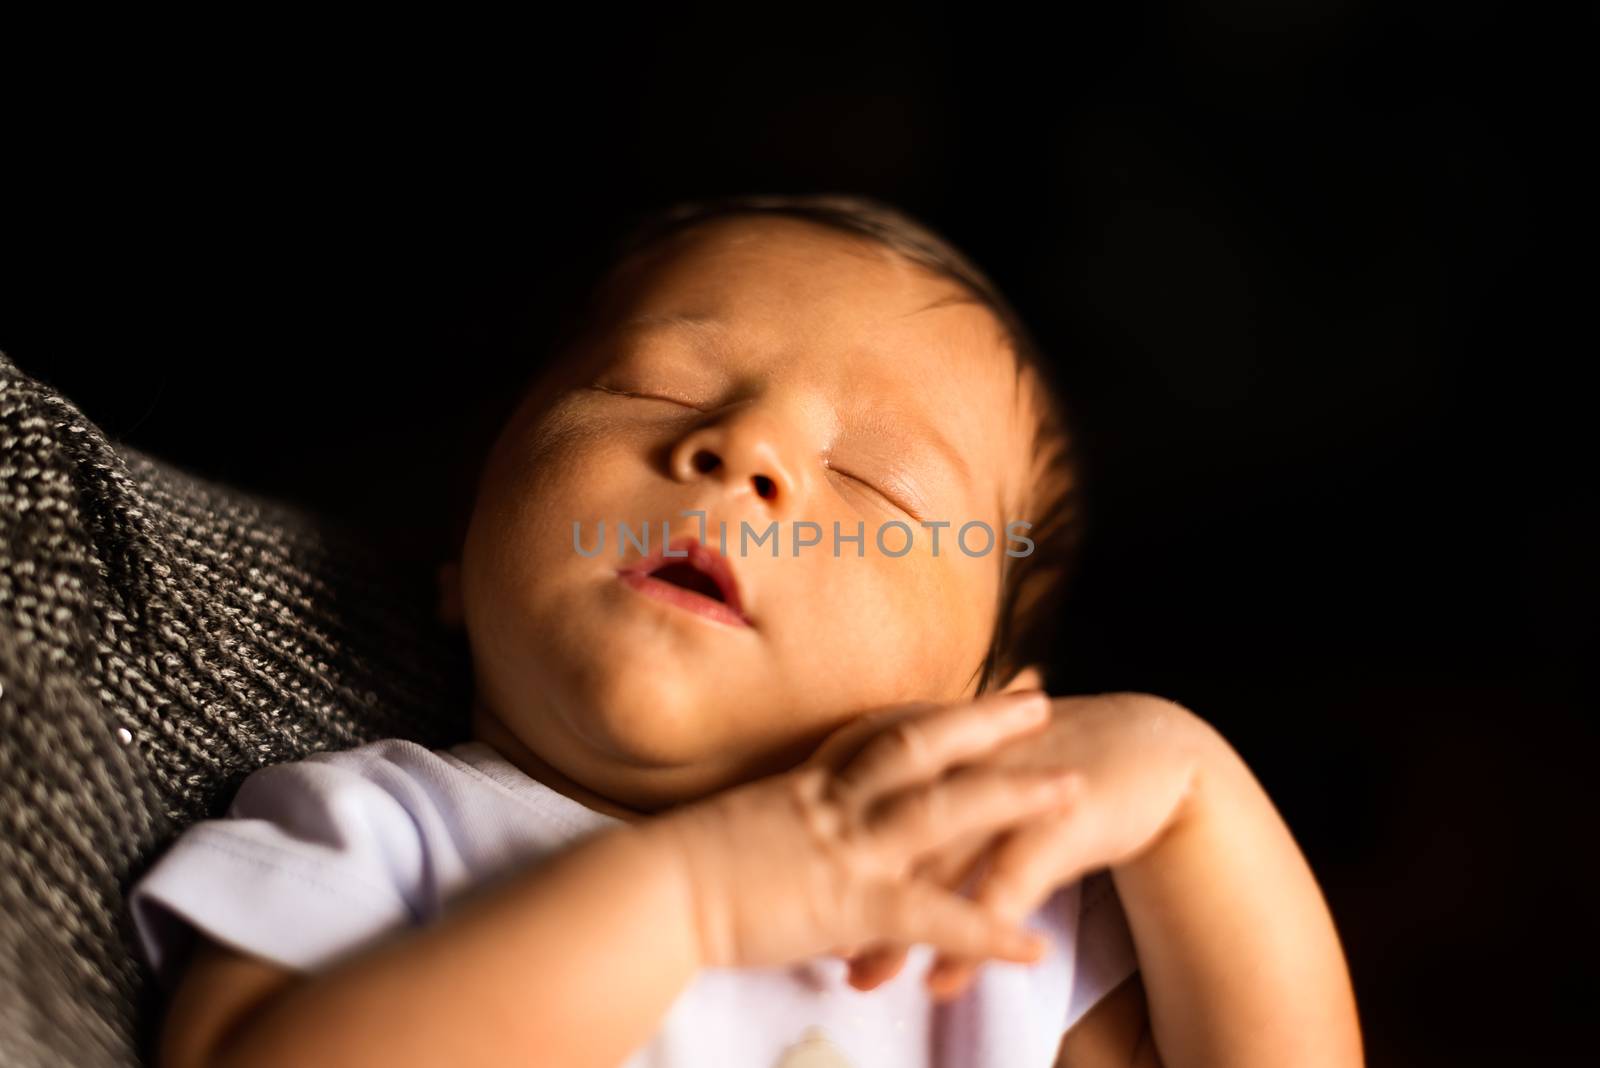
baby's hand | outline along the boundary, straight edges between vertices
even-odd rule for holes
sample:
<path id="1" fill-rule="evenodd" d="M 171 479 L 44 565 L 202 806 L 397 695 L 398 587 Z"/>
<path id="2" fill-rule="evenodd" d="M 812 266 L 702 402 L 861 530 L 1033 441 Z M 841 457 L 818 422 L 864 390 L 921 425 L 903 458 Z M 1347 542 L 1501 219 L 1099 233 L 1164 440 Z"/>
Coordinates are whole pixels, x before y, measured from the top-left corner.
<path id="1" fill-rule="evenodd" d="M 1204 750 L 1222 743 L 1215 731 L 1182 706 L 1147 693 L 1108 693 L 1054 698 L 1050 726 L 1018 744 L 997 746 L 982 756 L 984 765 L 1015 770 L 1039 764 L 1078 769 L 1083 791 L 1071 813 L 1046 814 L 999 836 L 971 836 L 928 863 L 930 875 L 945 885 L 958 880 L 951 874 L 982 868 L 972 898 L 1017 923 L 1041 906 L 1057 887 L 1075 882 L 1091 869 L 1119 866 L 1140 857 L 1181 818 Z M 871 947 L 855 947 L 850 956 L 852 985 L 868 991 L 895 975 L 906 959 L 908 944 L 885 941 Z M 941 953 L 926 975 L 926 982 L 939 998 L 958 997 L 972 979 L 979 960 L 960 960 L 961 954 Z"/>
<path id="2" fill-rule="evenodd" d="M 952 956 L 1033 962 L 1045 947 L 1033 933 L 917 872 L 921 861 L 957 839 L 972 835 L 990 836 L 1060 806 L 1070 798 L 1075 781 L 1052 768 L 1006 767 L 975 763 L 992 749 L 1046 725 L 1050 703 L 1043 693 L 1010 693 L 952 705 L 919 706 L 908 715 L 903 705 L 878 731 L 863 730 L 859 718 L 833 734 L 807 762 L 790 771 L 745 784 L 641 823 L 643 832 L 659 836 L 683 864 L 694 894 L 702 967 L 775 966 L 869 942 L 929 943 Z"/>

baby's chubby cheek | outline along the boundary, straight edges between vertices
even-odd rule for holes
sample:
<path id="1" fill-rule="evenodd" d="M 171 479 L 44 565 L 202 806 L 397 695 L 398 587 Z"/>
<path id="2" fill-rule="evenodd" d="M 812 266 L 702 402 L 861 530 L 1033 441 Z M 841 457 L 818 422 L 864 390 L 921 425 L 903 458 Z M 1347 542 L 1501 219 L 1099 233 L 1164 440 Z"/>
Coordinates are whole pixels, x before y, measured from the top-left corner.
<path id="1" fill-rule="evenodd" d="M 794 555 L 738 561 L 763 584 L 764 601 L 775 624 L 769 635 L 790 695 L 801 711 L 795 722 L 808 730 L 839 722 L 847 713 L 912 701 L 956 697 L 982 659 L 988 638 L 987 621 L 993 610 L 989 560 L 950 556 L 947 544 L 934 558 L 926 530 L 918 530 L 906 554 L 892 557 L 879 550 L 873 536 L 876 519 L 866 523 L 865 555 L 857 556 L 854 544 L 844 543 L 838 556 L 832 554 L 830 518 L 823 544 Z M 883 537 L 889 551 L 903 547 L 903 531 L 891 527 Z M 852 532 L 860 518 L 854 515 L 840 522 L 843 532 Z"/>
<path id="2" fill-rule="evenodd" d="M 967 557 L 954 550 L 947 537 L 941 538 L 938 557 L 933 556 L 929 531 L 918 528 L 910 551 L 899 557 L 884 556 L 869 545 L 868 558 L 856 562 L 857 568 L 840 568 L 837 559 L 827 563 L 839 575 L 839 589 L 817 608 L 824 614 L 816 630 L 833 635 L 831 654 L 873 704 L 956 697 L 961 692 L 986 651 L 998 582 L 991 574 L 998 566 L 991 557 Z M 903 532 L 893 528 L 884 537 L 891 550 L 900 548 Z"/>
<path id="3" fill-rule="evenodd" d="M 625 441 L 597 439 L 577 427 L 566 433 L 559 421 L 506 447 L 490 474 L 465 545 L 462 566 L 467 618 L 481 698 L 542 753 L 561 749 L 568 758 L 657 767 L 697 763 L 762 742 L 754 726 L 778 735 L 792 715 L 778 637 L 781 619 L 773 631 L 727 628 L 642 596 L 617 580 L 619 520 L 629 523 L 637 536 L 651 522 L 651 549 L 659 548 L 660 520 L 677 517 L 683 490 L 652 476 Z M 575 522 L 585 551 L 593 551 L 603 522 L 606 539 L 597 555 L 586 555 L 573 546 Z"/>

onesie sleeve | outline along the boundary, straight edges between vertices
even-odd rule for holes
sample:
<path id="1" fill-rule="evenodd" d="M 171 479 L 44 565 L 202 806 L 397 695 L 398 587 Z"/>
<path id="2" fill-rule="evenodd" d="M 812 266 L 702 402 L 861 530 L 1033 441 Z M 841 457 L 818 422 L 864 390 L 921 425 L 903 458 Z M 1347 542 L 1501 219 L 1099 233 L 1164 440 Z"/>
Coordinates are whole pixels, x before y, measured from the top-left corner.
<path id="1" fill-rule="evenodd" d="M 1109 871 L 1102 869 L 1084 878 L 1081 885 L 1073 970 L 1066 1024 L 1069 1031 L 1096 1003 L 1138 970 L 1138 962 L 1130 931 Z"/>
<path id="2" fill-rule="evenodd" d="M 258 769 L 244 780 L 224 819 L 199 821 L 188 828 L 129 891 L 129 907 L 139 946 L 160 982 L 169 988 L 198 931 L 228 946 L 293 969 L 310 971 L 400 925 L 418 922 L 425 849 L 414 817 L 383 777 L 372 775 L 372 764 L 346 754 L 317 754 L 303 761 Z"/>

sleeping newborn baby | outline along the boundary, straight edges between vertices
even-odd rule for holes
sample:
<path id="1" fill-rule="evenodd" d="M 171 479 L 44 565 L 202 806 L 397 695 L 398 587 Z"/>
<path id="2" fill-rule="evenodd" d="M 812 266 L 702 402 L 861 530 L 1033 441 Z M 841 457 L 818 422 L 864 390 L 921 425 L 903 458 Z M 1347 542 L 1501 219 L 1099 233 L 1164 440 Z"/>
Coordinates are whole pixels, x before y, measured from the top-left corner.
<path id="1" fill-rule="evenodd" d="M 144 952 L 171 994 L 159 1050 L 162 1065 L 417 1064 L 786 1068 L 1150 1064 L 1221 1054 L 1230 1063 L 1301 1063 L 1308 1035 L 1335 1058 L 1359 1054 L 1338 941 L 1302 857 L 1243 762 L 1204 721 L 1162 697 L 1127 693 L 1049 698 L 1026 657 L 1046 621 L 1073 543 L 1075 475 L 1062 407 L 1010 306 L 961 254 L 895 209 L 855 197 L 744 197 L 681 207 L 641 228 L 595 290 L 552 365 L 529 384 L 488 452 L 456 558 L 440 569 L 440 614 L 469 640 L 475 677 L 470 741 L 438 752 L 396 739 L 259 770 L 244 782 L 225 818 L 192 825 L 133 889 L 129 903 Z"/>

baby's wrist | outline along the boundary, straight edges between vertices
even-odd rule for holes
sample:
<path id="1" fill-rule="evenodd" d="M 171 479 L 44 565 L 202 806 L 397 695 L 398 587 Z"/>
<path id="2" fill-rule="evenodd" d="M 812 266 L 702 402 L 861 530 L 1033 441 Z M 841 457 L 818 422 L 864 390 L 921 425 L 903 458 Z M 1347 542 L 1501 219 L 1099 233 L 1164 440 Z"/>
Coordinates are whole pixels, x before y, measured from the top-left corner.
<path id="1" fill-rule="evenodd" d="M 721 921 L 706 891 L 707 882 L 702 871 L 704 861 L 691 841 L 692 836 L 680 817 L 675 814 L 656 817 L 630 825 L 628 829 L 653 856 L 672 883 L 676 904 L 669 914 L 672 919 L 686 924 L 692 933 L 698 968 L 733 966 L 731 939 L 727 934 L 727 924 Z"/>

